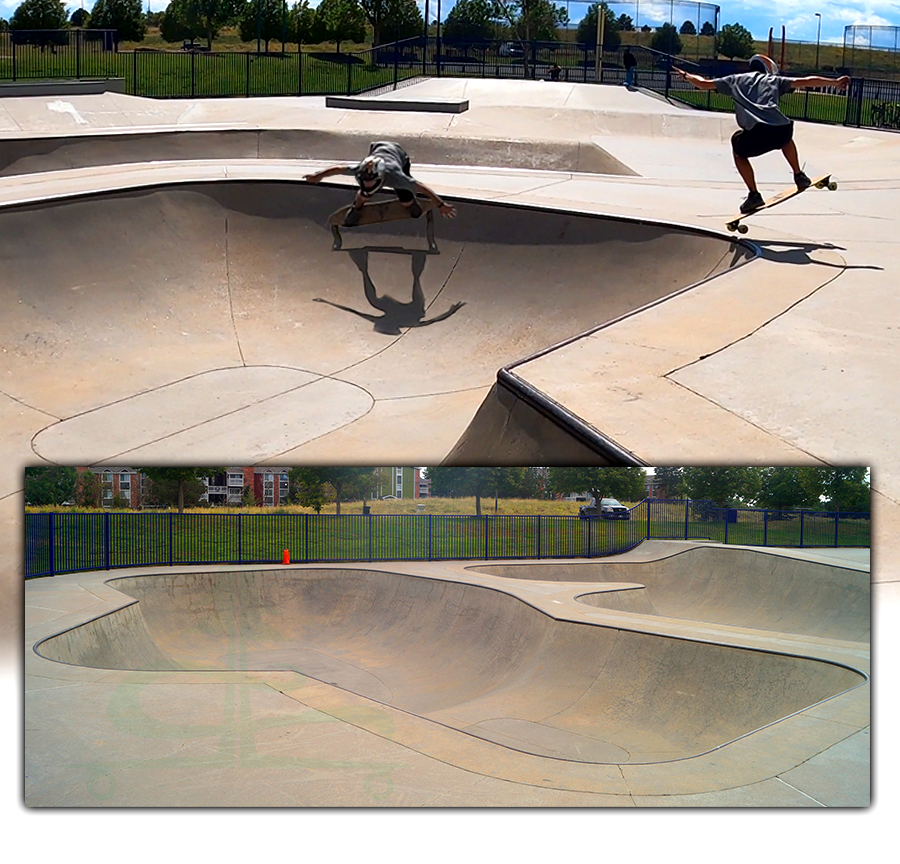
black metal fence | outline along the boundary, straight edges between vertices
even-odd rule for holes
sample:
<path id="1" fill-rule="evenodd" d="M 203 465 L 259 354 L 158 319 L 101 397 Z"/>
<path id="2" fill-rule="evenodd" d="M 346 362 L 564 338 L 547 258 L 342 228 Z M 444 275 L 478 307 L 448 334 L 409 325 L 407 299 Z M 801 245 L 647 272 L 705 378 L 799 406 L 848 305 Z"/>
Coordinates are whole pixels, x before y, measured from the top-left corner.
<path id="1" fill-rule="evenodd" d="M 360 51 L 346 52 L 297 51 L 257 52 L 206 52 L 193 45 L 189 50 L 139 49 L 119 52 L 114 31 L 65 30 L 0 32 L 0 81 L 119 78 L 128 94 L 153 98 L 345 95 L 395 88 L 420 76 L 558 80 L 581 83 L 623 84 L 625 47 L 600 53 L 599 64 L 593 44 L 531 41 L 527 43 L 413 38 Z M 849 91 L 806 91 L 785 96 L 780 104 L 787 115 L 795 119 L 891 129 L 900 128 L 900 82 L 856 77 Z M 731 99 L 711 91 L 697 91 L 671 71 L 672 62 L 707 76 L 722 75 L 745 67 L 745 63 L 679 59 L 642 46 L 631 46 L 637 63 L 636 84 L 678 101 L 709 110 L 733 111 Z"/>
<path id="2" fill-rule="evenodd" d="M 728 509 L 716 508 L 710 502 L 645 500 L 629 511 L 628 520 L 571 516 L 361 515 L 329 515 L 278 513 L 247 514 L 123 512 L 73 513 L 25 513 L 25 578 L 77 571 L 156 565 L 278 563 L 286 553 L 293 563 L 419 560 L 590 558 L 621 553 L 647 539 L 701 539 L 741 545 L 817 547 L 870 545 L 870 514 Z"/>

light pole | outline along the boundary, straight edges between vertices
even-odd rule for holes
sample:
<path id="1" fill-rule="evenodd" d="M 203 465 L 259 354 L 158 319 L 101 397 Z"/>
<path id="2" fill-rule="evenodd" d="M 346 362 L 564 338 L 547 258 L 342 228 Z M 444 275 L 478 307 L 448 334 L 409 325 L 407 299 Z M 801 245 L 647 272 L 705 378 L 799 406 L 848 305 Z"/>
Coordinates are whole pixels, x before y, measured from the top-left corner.
<path id="1" fill-rule="evenodd" d="M 815 61 L 815 68 L 818 73 L 819 67 L 819 59 L 820 41 L 821 27 L 822 17 L 820 13 L 815 13 L 815 18 L 816 16 L 818 20 L 817 35 L 816 50 Z"/>

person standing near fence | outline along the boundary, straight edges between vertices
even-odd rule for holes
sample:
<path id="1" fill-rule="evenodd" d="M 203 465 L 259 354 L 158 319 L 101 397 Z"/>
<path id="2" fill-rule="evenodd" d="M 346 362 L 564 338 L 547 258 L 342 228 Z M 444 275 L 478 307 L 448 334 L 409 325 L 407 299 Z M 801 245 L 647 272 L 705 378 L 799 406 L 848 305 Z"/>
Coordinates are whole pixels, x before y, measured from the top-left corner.
<path id="1" fill-rule="evenodd" d="M 765 203 L 757 188 L 754 171 L 749 159 L 780 149 L 792 169 L 796 188 L 801 191 L 809 187 L 811 181 L 801 167 L 798 152 L 793 139 L 793 122 L 780 111 L 778 104 L 781 95 L 801 89 L 830 86 L 846 89 L 851 79 L 847 76 L 835 79 L 818 76 L 791 78 L 779 75 L 777 63 L 768 56 L 756 54 L 749 60 L 749 72 L 710 79 L 673 67 L 674 71 L 699 90 L 715 90 L 724 95 L 731 95 L 734 101 L 736 120 L 740 128 L 731 138 L 734 163 L 749 192 L 748 196 L 740 207 L 741 213 L 751 213 Z"/>
<path id="2" fill-rule="evenodd" d="M 628 87 L 632 87 L 636 85 L 636 72 L 637 62 L 629 46 L 625 50 L 623 57 L 623 62 L 625 70 L 624 86 Z"/>

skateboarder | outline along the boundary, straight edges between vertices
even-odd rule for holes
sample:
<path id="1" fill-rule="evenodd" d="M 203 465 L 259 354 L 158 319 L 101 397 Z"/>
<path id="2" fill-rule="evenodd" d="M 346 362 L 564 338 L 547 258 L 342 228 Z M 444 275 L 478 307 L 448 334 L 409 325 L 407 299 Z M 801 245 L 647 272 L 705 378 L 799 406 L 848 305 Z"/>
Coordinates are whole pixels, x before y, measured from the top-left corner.
<path id="1" fill-rule="evenodd" d="M 455 208 L 445 202 L 430 188 L 410 175 L 410 158 L 396 142 L 382 141 L 370 144 L 369 154 L 358 164 L 337 165 L 306 176 L 304 180 L 316 184 L 326 177 L 338 175 L 354 176 L 360 188 L 352 204 L 352 209 L 346 218 L 344 224 L 352 227 L 359 220 L 361 208 L 382 187 L 393 189 L 402 205 L 410 210 L 410 215 L 415 219 L 423 213 L 415 198 L 416 193 L 421 193 L 432 200 L 443 216 L 453 218 L 456 214 Z"/>
<path id="2" fill-rule="evenodd" d="M 793 122 L 778 109 L 778 100 L 783 94 L 800 89 L 827 86 L 846 88 L 850 81 L 848 75 L 835 79 L 818 76 L 791 78 L 779 75 L 777 64 L 768 56 L 756 54 L 749 60 L 749 72 L 710 79 L 675 68 L 676 73 L 700 90 L 714 90 L 734 98 L 736 119 L 740 128 L 731 138 L 735 166 L 747 186 L 749 194 L 740 207 L 741 213 L 750 213 L 763 205 L 764 201 L 757 188 L 750 158 L 777 150 L 781 151 L 793 171 L 795 186 L 801 191 L 810 185 L 810 180 L 801 168 L 797 149 L 793 139 Z"/>

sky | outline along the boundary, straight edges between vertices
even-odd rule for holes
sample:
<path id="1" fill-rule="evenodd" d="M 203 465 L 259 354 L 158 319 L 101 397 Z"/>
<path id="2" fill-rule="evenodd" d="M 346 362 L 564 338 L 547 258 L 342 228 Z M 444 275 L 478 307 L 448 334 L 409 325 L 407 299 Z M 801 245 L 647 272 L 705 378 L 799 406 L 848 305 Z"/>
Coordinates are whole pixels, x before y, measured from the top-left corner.
<path id="1" fill-rule="evenodd" d="M 770 26 L 775 29 L 776 38 L 780 38 L 781 27 L 785 25 L 787 40 L 816 42 L 821 24 L 821 41 L 843 44 L 845 25 L 855 24 L 900 26 L 900 0 L 849 0 L 834 2 L 798 0 L 729 0 L 720 4 L 719 25 L 739 23 L 748 29 L 756 39 L 766 40 Z M 629 14 L 636 23 L 654 25 L 668 19 L 670 0 L 631 0 L 625 3 L 609 2 L 613 12 Z M 567 5 L 570 19 L 575 24 L 583 18 L 589 4 L 572 0 L 554 0 L 558 5 Z M 0 16 L 9 18 L 21 0 L 0 0 Z M 693 11 L 683 4 L 684 14 L 678 13 L 676 27 L 685 19 L 697 20 L 696 4 L 688 4 L 695 7 Z M 91 8 L 93 0 L 66 3 L 71 12 L 80 7 Z M 445 18 L 456 0 L 442 0 L 440 17 Z M 149 0 L 149 7 L 155 11 L 164 10 L 168 0 Z M 429 0 L 429 18 L 435 19 L 438 0 Z M 424 0 L 417 0 L 420 7 L 424 9 Z M 311 5 L 318 6 L 318 0 L 312 0 Z M 821 22 L 816 16 L 817 11 L 821 16 Z"/>

